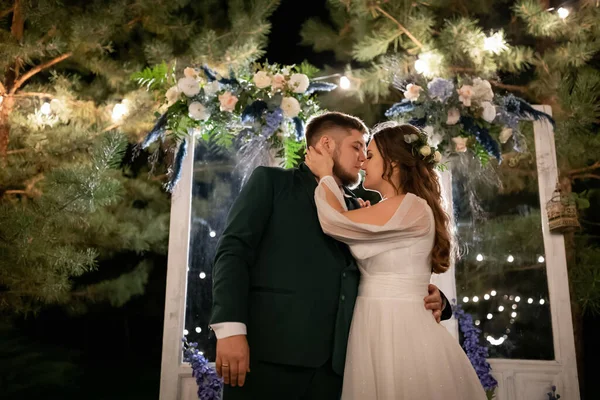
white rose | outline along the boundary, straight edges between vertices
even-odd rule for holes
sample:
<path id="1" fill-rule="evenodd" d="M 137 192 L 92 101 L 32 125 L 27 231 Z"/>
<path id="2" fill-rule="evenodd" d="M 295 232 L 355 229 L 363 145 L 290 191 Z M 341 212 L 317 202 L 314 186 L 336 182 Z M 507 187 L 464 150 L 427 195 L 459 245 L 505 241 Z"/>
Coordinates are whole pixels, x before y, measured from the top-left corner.
<path id="1" fill-rule="evenodd" d="M 220 104 L 220 110 L 223 111 L 232 112 L 235 108 L 237 101 L 238 103 L 238 98 L 230 92 L 228 91 L 224 93 L 218 96 L 218 97 Z"/>
<path id="2" fill-rule="evenodd" d="M 483 80 L 479 78 L 474 78 L 472 86 L 473 94 L 472 96 L 474 100 L 481 101 L 492 101 L 494 96 L 492 88 L 490 82 L 486 80 Z"/>
<path id="3" fill-rule="evenodd" d="M 198 74 L 194 68 L 190 67 L 186 67 L 184 70 L 184 76 L 190 78 L 197 78 Z"/>
<path id="4" fill-rule="evenodd" d="M 417 141 L 419 138 L 417 134 L 412 134 L 408 135 L 409 134 L 405 135 L 404 134 L 404 138 L 405 142 L 409 144 Z"/>
<path id="5" fill-rule="evenodd" d="M 434 156 L 434 161 L 438 163 L 442 160 L 442 155 L 439 151 L 435 151 Z"/>
<path id="6" fill-rule="evenodd" d="M 271 79 L 268 74 L 264 71 L 259 71 L 254 74 L 253 81 L 257 88 L 265 88 L 271 85 Z"/>
<path id="7" fill-rule="evenodd" d="M 449 125 L 455 125 L 460 119 L 460 111 L 456 108 L 452 107 L 454 108 L 449 109 L 448 111 L 446 124 Z"/>
<path id="8" fill-rule="evenodd" d="M 291 97 L 284 97 L 282 101 L 280 106 L 283 111 L 284 115 L 287 117 L 292 118 L 297 116 L 301 110 L 300 104 L 299 103 L 295 98 Z"/>
<path id="9" fill-rule="evenodd" d="M 220 90 L 220 83 L 216 80 L 209 83 L 205 84 L 203 88 L 205 93 L 207 96 L 211 96 L 215 94 Z"/>
<path id="10" fill-rule="evenodd" d="M 419 149 L 420 154 L 426 157 L 430 155 L 431 155 L 431 149 L 429 146 L 425 145 Z"/>
<path id="11" fill-rule="evenodd" d="M 286 82 L 285 77 L 284 75 L 280 74 L 276 74 L 272 77 L 271 84 L 272 88 L 274 91 L 281 90 L 284 88 Z"/>
<path id="12" fill-rule="evenodd" d="M 511 128 L 505 127 L 504 127 L 501 132 L 499 136 L 499 140 L 501 143 L 505 143 L 511 138 L 513 134 L 513 130 Z"/>
<path id="13" fill-rule="evenodd" d="M 482 103 L 483 111 L 482 115 L 483 119 L 487 121 L 487 122 L 491 122 L 495 119 L 496 115 L 496 110 L 493 104 L 487 101 L 483 102 Z"/>
<path id="14" fill-rule="evenodd" d="M 189 106 L 188 108 L 189 116 L 195 120 L 207 120 L 210 116 L 210 114 L 205 107 L 201 103 L 197 102 L 192 102 Z"/>
<path id="15" fill-rule="evenodd" d="M 200 87 L 198 82 L 193 78 L 189 77 L 186 77 L 179 79 L 177 87 L 178 86 L 179 90 L 189 97 L 192 97 L 196 95 L 200 92 Z"/>
<path id="16" fill-rule="evenodd" d="M 307 90 L 310 83 L 309 78 L 304 74 L 294 74 L 290 77 L 288 85 L 296 93 L 303 93 Z"/>
<path id="17" fill-rule="evenodd" d="M 459 99 L 463 104 L 463 105 L 468 107 L 471 106 L 471 99 L 473 95 L 473 90 L 472 86 L 468 85 L 464 85 L 459 89 L 457 91 L 459 95 Z"/>
<path id="18" fill-rule="evenodd" d="M 404 93 L 405 98 L 413 102 L 417 100 L 419 96 L 422 89 L 420 86 L 412 84 L 408 84 L 406 88 L 407 89 Z"/>
<path id="19" fill-rule="evenodd" d="M 167 90 L 165 95 L 167 102 L 169 106 L 173 104 L 178 101 L 181 93 L 176 85 Z"/>

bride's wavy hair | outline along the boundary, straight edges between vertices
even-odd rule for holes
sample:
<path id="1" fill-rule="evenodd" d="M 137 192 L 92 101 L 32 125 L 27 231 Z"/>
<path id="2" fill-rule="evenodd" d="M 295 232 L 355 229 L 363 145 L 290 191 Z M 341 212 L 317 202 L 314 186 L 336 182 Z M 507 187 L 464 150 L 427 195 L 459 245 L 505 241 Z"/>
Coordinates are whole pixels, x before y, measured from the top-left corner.
<path id="1" fill-rule="evenodd" d="M 442 198 L 439 177 L 434 168 L 435 164 L 424 160 L 421 155 L 414 151 L 413 146 L 405 141 L 405 135 L 420 134 L 419 129 L 409 124 L 402 125 L 392 122 L 385 122 L 373 128 L 371 138 L 375 143 L 382 156 L 384 164 L 384 170 L 382 178 L 391 183 L 397 191 L 410 192 L 426 200 L 433 212 L 435 223 L 435 240 L 431 255 L 433 273 L 443 273 L 449 269 L 451 259 L 454 255 L 453 242 L 450 230 L 450 219 L 442 205 Z M 394 182 L 392 178 L 396 165 L 399 169 L 399 182 Z"/>

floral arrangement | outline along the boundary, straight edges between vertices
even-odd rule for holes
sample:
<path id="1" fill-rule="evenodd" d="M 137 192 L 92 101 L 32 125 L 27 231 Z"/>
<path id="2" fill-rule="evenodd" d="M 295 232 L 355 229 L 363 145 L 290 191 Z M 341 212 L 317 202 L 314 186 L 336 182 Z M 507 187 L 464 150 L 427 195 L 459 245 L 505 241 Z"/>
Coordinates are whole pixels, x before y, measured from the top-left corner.
<path id="1" fill-rule="evenodd" d="M 460 330 L 464 339 L 462 345 L 482 384 L 490 400 L 493 396 L 495 389 L 499 384 L 491 374 L 491 368 L 486 359 L 488 356 L 488 351 L 487 347 L 479 344 L 481 330 L 475 327 L 472 316 L 464 311 L 454 298 L 452 302 L 453 315 L 458 321 Z"/>
<path id="2" fill-rule="evenodd" d="M 292 167 L 301 160 L 298 152 L 302 146 L 304 124 L 307 119 L 320 111 L 313 94 L 319 91 L 329 91 L 335 89 L 336 85 L 324 82 L 311 82 L 309 77 L 317 71 L 314 67 L 305 64 L 282 67 L 278 65 L 257 64 L 252 67 L 235 72 L 231 70 L 226 78 L 206 66 L 199 68 L 188 67 L 184 69 L 183 76 L 177 79 L 175 73 L 167 74 L 167 79 L 162 78 L 162 88 L 153 87 L 162 90 L 166 87 L 162 109 L 154 126 L 141 144 L 141 148 L 145 149 L 157 140 L 170 136 L 174 137 L 178 147 L 167 189 L 171 191 L 178 181 L 181 169 L 181 163 L 187 151 L 188 138 L 191 134 L 198 135 L 201 139 L 229 149 L 238 149 L 253 138 L 260 137 L 267 140 L 283 159 L 285 167 Z M 164 65 L 156 75 L 151 69 L 144 74 L 137 74 L 136 81 L 149 87 L 165 69 Z"/>
<path id="3" fill-rule="evenodd" d="M 484 166 L 492 156 L 501 162 L 501 145 L 511 141 L 515 151 L 523 151 L 525 144 L 524 139 L 520 133 L 518 124 L 520 120 L 531 119 L 537 120 L 545 119 L 554 125 L 553 119 L 548 115 L 535 109 L 525 101 L 511 94 L 503 96 L 494 93 L 489 81 L 478 78 L 456 84 L 452 81 L 438 77 L 428 81 L 423 78 L 420 82 L 408 83 L 404 88 L 404 100 L 393 105 L 386 112 L 387 117 L 393 119 L 404 119 L 414 125 L 422 128 L 431 127 L 433 131 L 442 134 L 441 143 L 454 145 L 451 151 L 460 152 L 473 151 Z"/>
<path id="4" fill-rule="evenodd" d="M 201 400 L 220 400 L 221 398 L 223 387 L 223 381 L 214 368 L 210 366 L 208 361 L 197 348 L 197 343 L 188 343 L 185 337 L 182 339 L 183 343 L 183 361 L 191 364 L 192 370 L 192 376 L 195 378 L 198 385 L 198 398 Z"/>
<path id="5" fill-rule="evenodd" d="M 445 165 L 440 163 L 442 159 L 442 154 L 438 151 L 437 147 L 432 146 L 428 142 L 428 137 L 426 133 L 422 131 L 418 134 L 408 134 L 404 135 L 404 141 L 412 146 L 412 151 L 415 156 L 419 154 L 426 162 L 434 164 L 436 168 L 443 171 L 446 168 Z"/>

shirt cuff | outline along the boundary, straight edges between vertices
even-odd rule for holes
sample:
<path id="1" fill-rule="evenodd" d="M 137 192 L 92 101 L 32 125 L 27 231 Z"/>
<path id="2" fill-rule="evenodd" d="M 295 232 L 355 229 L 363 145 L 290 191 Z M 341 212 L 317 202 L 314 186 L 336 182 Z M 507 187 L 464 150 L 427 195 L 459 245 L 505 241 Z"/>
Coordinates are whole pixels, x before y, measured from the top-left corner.
<path id="1" fill-rule="evenodd" d="M 215 334 L 217 339 L 221 339 L 237 335 L 247 335 L 247 328 L 244 323 L 236 322 L 223 322 L 221 323 L 212 324 L 211 327 Z"/>

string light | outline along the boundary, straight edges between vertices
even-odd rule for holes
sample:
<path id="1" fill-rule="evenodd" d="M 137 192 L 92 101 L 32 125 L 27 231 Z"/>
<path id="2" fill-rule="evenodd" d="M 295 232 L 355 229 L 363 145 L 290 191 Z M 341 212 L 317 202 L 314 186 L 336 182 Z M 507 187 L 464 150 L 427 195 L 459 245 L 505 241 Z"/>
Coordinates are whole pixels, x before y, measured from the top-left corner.
<path id="1" fill-rule="evenodd" d="M 201 327 L 196 327 L 195 330 L 197 333 L 201 333 L 202 330 Z"/>
<path id="2" fill-rule="evenodd" d="M 469 301 L 469 297 L 464 296 L 466 297 L 463 298 L 463 302 L 466 303 Z"/>
<path id="3" fill-rule="evenodd" d="M 527 304 L 532 304 L 533 303 L 533 299 L 531 298 L 529 298 L 527 302 L 529 303 Z"/>
<path id="4" fill-rule="evenodd" d="M 501 344 L 505 341 L 505 337 L 504 336 L 499 338 L 500 339 L 496 339 L 490 335 L 489 334 L 486 338 L 491 344 L 497 346 Z"/>
<path id="5" fill-rule="evenodd" d="M 474 296 L 472 300 L 474 302 L 478 302 L 479 300 L 478 296 Z"/>
<path id="6" fill-rule="evenodd" d="M 115 104 L 113 108 L 111 117 L 113 122 L 117 123 L 121 121 L 128 114 L 129 110 L 125 100 L 123 102 Z"/>
<path id="7" fill-rule="evenodd" d="M 512 307 L 513 310 L 517 309 L 517 304 L 513 304 Z"/>
<path id="8" fill-rule="evenodd" d="M 476 326 L 479 326 L 480 324 L 480 320 L 476 320 L 475 323 Z"/>
<path id="9" fill-rule="evenodd" d="M 493 315 L 490 313 L 487 314 L 487 319 L 490 320 L 493 318 Z"/>
<path id="10" fill-rule="evenodd" d="M 503 306 L 499 306 L 498 309 L 499 312 L 501 312 L 505 309 L 504 308 Z"/>
<path id="11" fill-rule="evenodd" d="M 202 272 L 199 274 L 200 279 L 205 279 L 206 277 L 206 273 Z"/>
<path id="12" fill-rule="evenodd" d="M 503 32 L 496 32 L 496 33 L 484 39 L 484 50 L 490 52 L 494 54 L 499 54 L 507 49 L 506 43 L 503 36 Z"/>
<path id="13" fill-rule="evenodd" d="M 483 255 L 479 254 L 476 256 L 476 260 L 480 262 L 483 261 L 484 258 Z"/>
<path id="14" fill-rule="evenodd" d="M 185 328 L 183 332 L 184 336 L 187 336 L 189 333 L 190 332 L 186 329 Z"/>
<path id="15" fill-rule="evenodd" d="M 542 305 L 546 302 L 545 301 L 544 299 L 540 299 L 539 304 Z"/>
<path id="16" fill-rule="evenodd" d="M 41 113 L 45 115 L 49 115 L 50 114 L 52 110 L 51 111 L 51 106 L 49 102 L 44 102 L 41 107 L 40 110 Z"/>
<path id="17" fill-rule="evenodd" d="M 508 262 L 511 263 L 514 261 L 514 257 L 511 255 L 509 255 L 507 259 Z"/>
<path id="18" fill-rule="evenodd" d="M 558 16 L 563 20 L 567 18 L 569 14 L 570 13 L 568 9 L 563 7 L 560 7 L 557 11 Z"/>
<path id="19" fill-rule="evenodd" d="M 484 297 L 485 300 L 489 300 L 490 299 L 490 295 L 489 294 L 485 294 Z"/>
<path id="20" fill-rule="evenodd" d="M 543 263 L 545 262 L 545 258 L 543 256 L 539 256 L 538 261 L 539 263 Z"/>
<path id="21" fill-rule="evenodd" d="M 341 89 L 347 90 L 350 89 L 351 85 L 350 79 L 348 77 L 344 76 L 340 77 L 339 85 Z"/>
<path id="22" fill-rule="evenodd" d="M 214 231 L 210 231 L 209 236 L 212 238 L 216 237 L 216 232 Z"/>
<path id="23" fill-rule="evenodd" d="M 516 303 L 520 302 L 520 298 L 521 300 L 520 296 L 516 296 L 515 298 L 515 302 L 518 302 Z"/>
<path id="24" fill-rule="evenodd" d="M 496 296 L 497 292 L 494 290 L 493 290 L 490 292 L 491 296 Z"/>
<path id="25" fill-rule="evenodd" d="M 517 317 L 517 313 L 516 312 L 512 312 L 511 315 L 511 317 L 516 318 Z"/>

